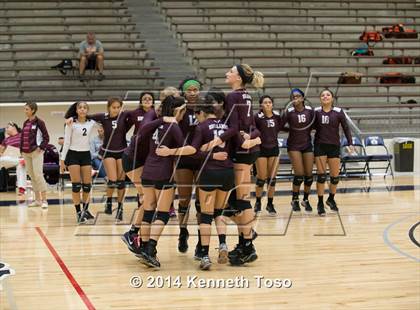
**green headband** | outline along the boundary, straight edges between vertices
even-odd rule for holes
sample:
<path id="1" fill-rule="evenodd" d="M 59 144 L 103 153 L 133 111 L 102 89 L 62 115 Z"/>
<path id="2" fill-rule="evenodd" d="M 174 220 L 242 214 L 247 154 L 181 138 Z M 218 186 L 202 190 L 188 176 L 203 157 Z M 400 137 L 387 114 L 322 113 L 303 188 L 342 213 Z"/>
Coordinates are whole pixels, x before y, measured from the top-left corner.
<path id="1" fill-rule="evenodd" d="M 201 86 L 200 82 L 199 82 L 196 80 L 190 79 L 192 80 L 188 80 L 183 84 L 182 88 L 184 93 L 188 88 L 192 86 L 194 86 L 198 88 L 199 90 Z"/>

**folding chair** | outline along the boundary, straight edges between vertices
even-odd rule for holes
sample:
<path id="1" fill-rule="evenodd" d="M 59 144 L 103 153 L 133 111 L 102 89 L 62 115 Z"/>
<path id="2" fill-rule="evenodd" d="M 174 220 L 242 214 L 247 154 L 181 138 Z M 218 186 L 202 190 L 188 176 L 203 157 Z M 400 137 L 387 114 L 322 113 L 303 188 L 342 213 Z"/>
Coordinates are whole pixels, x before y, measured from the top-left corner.
<path id="1" fill-rule="evenodd" d="M 369 156 L 366 155 L 365 149 L 361 141 L 358 137 L 352 137 L 352 143 L 356 150 L 357 154 L 351 154 L 345 151 L 349 145 L 346 138 L 341 138 L 341 165 L 340 174 L 344 177 L 354 176 L 359 177 L 368 177 L 371 181 L 371 176 L 369 166 Z M 358 165 L 362 163 L 362 166 Z"/>
<path id="2" fill-rule="evenodd" d="M 371 175 L 383 175 L 385 179 L 388 174 L 388 169 L 390 172 L 393 179 L 394 175 L 391 163 L 392 158 L 393 160 L 393 155 L 389 153 L 387 147 L 385 146 L 383 138 L 380 136 L 367 136 L 364 140 L 365 146 L 365 150 L 370 149 L 374 149 L 383 151 L 384 148 L 385 153 L 375 154 L 367 154 L 369 163 L 374 163 L 383 162 L 388 164 L 385 166 L 378 166 L 380 167 L 369 165 L 370 171 L 373 170 L 385 169 L 385 173 L 377 173 Z"/>

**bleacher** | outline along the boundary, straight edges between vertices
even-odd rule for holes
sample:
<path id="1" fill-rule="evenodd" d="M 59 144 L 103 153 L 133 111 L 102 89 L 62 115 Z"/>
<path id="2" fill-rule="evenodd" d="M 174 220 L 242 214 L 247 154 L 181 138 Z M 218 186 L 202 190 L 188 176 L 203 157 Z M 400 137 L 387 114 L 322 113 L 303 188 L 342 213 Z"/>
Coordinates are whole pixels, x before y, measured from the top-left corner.
<path id="1" fill-rule="evenodd" d="M 158 74 L 159 68 L 155 67 L 142 39 L 140 33 L 135 30 L 135 24 L 131 22 L 127 7 L 123 0 L 95 0 L 89 1 L 51 0 L 17 0 L 9 1 L 1 0 L 0 5 L 0 102 L 19 102 L 29 99 L 40 101 L 72 101 L 76 99 L 103 100 L 110 95 L 124 96 L 126 91 L 146 89 L 156 90 L 161 87 L 162 79 Z M 79 82 L 78 63 L 78 51 L 79 43 L 84 40 L 88 31 L 95 32 L 97 39 L 104 43 L 106 80 L 98 81 L 93 71 L 87 71 L 88 80 L 84 82 Z M 61 60 L 71 58 L 76 69 L 63 76 L 57 71 L 50 68 L 58 64 Z"/>
<path id="2" fill-rule="evenodd" d="M 311 82 L 307 95 L 309 100 L 317 104 L 319 91 L 327 85 L 336 91 L 338 78 L 341 72 L 351 71 L 363 73 L 361 85 L 339 85 L 339 104 L 347 106 L 358 106 L 385 104 L 398 104 L 413 98 L 420 103 L 420 64 L 402 65 L 383 65 L 382 61 L 388 56 L 407 56 L 420 57 L 420 39 L 385 39 L 374 46 L 374 56 L 351 56 L 351 51 L 363 44 L 358 38 L 363 31 L 381 31 L 382 27 L 390 26 L 397 23 L 402 23 L 408 28 L 420 31 L 420 9 L 413 0 L 405 0 L 341 1 L 337 0 L 285 1 L 215 0 L 211 1 L 191 0 L 155 0 L 167 23 L 179 40 L 191 62 L 206 84 L 224 88 L 224 74 L 230 66 L 242 62 L 251 64 L 255 70 L 259 70 L 266 74 L 266 84 L 263 91 L 273 96 L 282 105 L 287 101 L 291 86 L 306 89 L 309 77 Z M 401 72 L 417 78 L 416 84 L 379 84 L 379 77 L 386 72 Z"/>

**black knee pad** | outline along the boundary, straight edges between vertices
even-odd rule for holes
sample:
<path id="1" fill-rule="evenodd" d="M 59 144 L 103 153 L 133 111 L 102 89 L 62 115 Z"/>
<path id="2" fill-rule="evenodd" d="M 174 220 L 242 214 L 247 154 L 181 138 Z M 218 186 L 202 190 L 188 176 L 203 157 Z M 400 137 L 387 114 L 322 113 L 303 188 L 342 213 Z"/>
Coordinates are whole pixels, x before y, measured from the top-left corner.
<path id="1" fill-rule="evenodd" d="M 82 184 L 80 183 L 72 183 L 72 192 L 75 193 L 79 193 L 82 187 Z"/>
<path id="2" fill-rule="evenodd" d="M 159 220 L 163 222 L 166 225 L 168 223 L 170 216 L 169 217 L 169 212 L 158 211 L 157 214 L 155 221 Z"/>
<path id="3" fill-rule="evenodd" d="M 213 214 L 201 213 L 201 218 L 200 223 L 205 224 L 211 225 L 213 218 Z"/>
<path id="4" fill-rule="evenodd" d="M 339 177 L 331 177 L 330 175 L 330 183 L 334 185 L 337 185 L 339 182 Z"/>
<path id="5" fill-rule="evenodd" d="M 222 216 L 223 212 L 223 209 L 215 209 L 214 212 L 213 216 L 214 218 L 215 219 L 220 216 Z"/>
<path id="6" fill-rule="evenodd" d="M 267 179 L 267 184 L 269 184 L 269 186 L 274 187 L 276 184 L 276 180 L 277 182 L 276 178 L 272 178 L 274 179 Z"/>
<path id="7" fill-rule="evenodd" d="M 244 200 L 237 200 L 236 205 L 236 209 L 239 211 L 243 211 L 248 209 L 252 209 L 252 205 L 251 205 L 250 201 Z"/>
<path id="8" fill-rule="evenodd" d="M 304 179 L 304 185 L 310 187 L 312 185 L 313 181 L 313 176 L 305 176 Z"/>
<path id="9" fill-rule="evenodd" d="M 152 221 L 155 213 L 155 211 L 149 210 L 145 210 L 144 213 L 143 218 L 143 222 L 149 223 L 149 225 Z"/>
<path id="10" fill-rule="evenodd" d="M 196 200 L 195 203 L 196 212 L 199 213 L 201 213 L 201 205 L 199 200 Z"/>
<path id="11" fill-rule="evenodd" d="M 120 190 L 125 189 L 125 181 L 123 180 L 119 180 L 115 183 L 117 184 L 117 189 Z"/>
<path id="12" fill-rule="evenodd" d="M 83 183 L 82 185 L 82 189 L 84 193 L 89 193 L 91 190 L 91 184 L 89 183 Z"/>
<path id="13" fill-rule="evenodd" d="M 107 182 L 107 187 L 110 188 L 117 188 L 117 181 L 113 181 L 109 180 Z"/>
<path id="14" fill-rule="evenodd" d="M 178 213 L 184 215 L 188 213 L 189 207 L 190 206 L 184 206 L 186 207 L 179 205 L 178 209 Z"/>
<path id="15" fill-rule="evenodd" d="M 299 186 L 303 183 L 304 179 L 304 177 L 302 176 L 294 176 L 293 181 L 293 185 L 298 186 Z"/>
<path id="16" fill-rule="evenodd" d="M 317 183 L 319 183 L 324 184 L 326 181 L 326 175 L 324 174 L 317 174 Z"/>
<path id="17" fill-rule="evenodd" d="M 256 181 L 256 185 L 259 187 L 263 187 L 265 183 L 265 180 L 261 179 L 257 179 Z"/>

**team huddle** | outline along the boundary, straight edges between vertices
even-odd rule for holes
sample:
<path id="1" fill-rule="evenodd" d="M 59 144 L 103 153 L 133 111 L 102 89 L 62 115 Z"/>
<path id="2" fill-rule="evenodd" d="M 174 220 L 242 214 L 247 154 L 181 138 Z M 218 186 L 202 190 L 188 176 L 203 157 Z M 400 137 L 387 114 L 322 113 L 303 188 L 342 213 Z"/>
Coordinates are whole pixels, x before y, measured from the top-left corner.
<path id="1" fill-rule="evenodd" d="M 107 113 L 88 114 L 89 108 L 87 102 L 75 102 L 66 113 L 65 138 L 61 164 L 69 169 L 72 186 L 72 195 L 79 223 L 84 223 L 94 218 L 89 211 L 89 197 L 91 190 L 91 167 L 89 141 L 98 123 L 104 128 L 104 140 L 100 151 L 107 176 L 105 213 L 113 214 L 113 192 L 117 190 L 116 220 L 122 220 L 126 175 L 138 191 L 138 211 L 130 229 L 121 237 L 131 251 L 147 266 L 159 268 L 160 263 L 157 257 L 157 247 L 159 239 L 173 212 L 173 201 L 177 192 L 179 229 L 178 250 L 183 253 L 187 252 L 189 235 L 187 226 L 190 206 L 194 189 L 198 239 L 193 257 L 200 262 L 200 270 L 210 270 L 209 248 L 212 222 L 215 222 L 219 242 L 218 264 L 241 265 L 255 261 L 258 257 L 253 241 L 257 236 L 254 226 L 255 217 L 261 210 L 261 201 L 265 184 L 267 184 L 267 212 L 271 215 L 277 214 L 273 201 L 280 153 L 277 136 L 282 131 L 288 133 L 287 150 L 294 172 L 291 203 L 293 212 L 301 212 L 301 205 L 306 212 L 312 212 L 309 195 L 313 181 L 313 167 L 316 163 L 317 211 L 320 216 L 326 215 L 323 198 L 328 166 L 329 172 L 329 195 L 325 203 L 331 211 L 337 212 L 338 208 L 334 198 L 339 180 L 340 154 L 340 125 L 350 146 L 352 139 L 344 111 L 333 105 L 335 95 L 327 88 L 320 93 L 321 106 L 314 109 L 306 103 L 305 94 L 299 89 L 292 89 L 290 96 L 291 101 L 280 114 L 273 109 L 273 99 L 266 95 L 260 98 L 260 110 L 254 115 L 252 108 L 252 99 L 246 88 L 247 84 L 260 89 L 264 82 L 263 74 L 253 70 L 249 65 L 241 64 L 232 67 L 226 74 L 226 83 L 233 89 L 227 94 L 218 89 L 211 89 L 201 96 L 202 85 L 196 78 L 186 78 L 178 89 L 168 88 L 161 93 L 159 106 L 155 106 L 154 93 L 146 92 L 141 93 L 139 108 L 129 111 L 122 111 L 123 102 L 118 98 L 109 98 Z M 239 241 L 233 250 L 228 251 L 226 236 L 228 218 L 237 225 Z M 254 208 L 250 205 L 252 168 L 256 168 L 256 202 Z M 126 134 L 134 125 L 134 133 L 127 147 Z M 303 200 L 298 199 L 302 183 L 304 184 Z M 315 135 L 313 140 L 311 134 L 314 130 Z"/>

